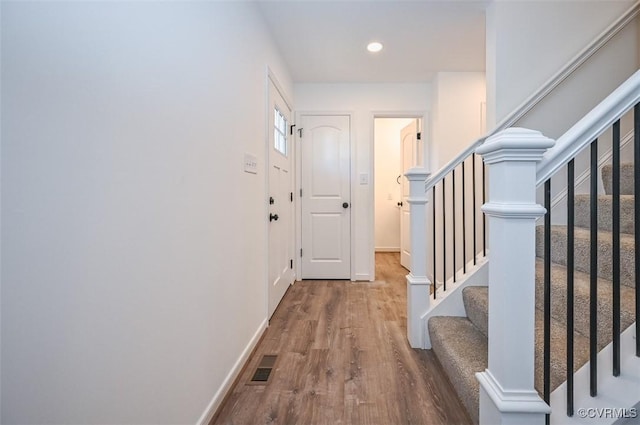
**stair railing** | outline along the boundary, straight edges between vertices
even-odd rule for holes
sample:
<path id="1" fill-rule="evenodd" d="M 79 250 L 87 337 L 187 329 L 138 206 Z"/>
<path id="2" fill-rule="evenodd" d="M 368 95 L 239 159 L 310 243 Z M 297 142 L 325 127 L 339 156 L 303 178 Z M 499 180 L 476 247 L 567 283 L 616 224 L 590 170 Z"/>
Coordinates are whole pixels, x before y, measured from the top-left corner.
<path id="1" fill-rule="evenodd" d="M 479 258 L 486 257 L 490 243 L 487 237 L 486 219 L 477 206 L 485 203 L 488 189 L 485 165 L 480 161 L 475 152 L 489 138 L 515 125 L 587 61 L 598 52 L 640 14 L 640 1 L 637 1 L 624 13 L 513 111 L 484 136 L 475 141 L 442 168 L 433 174 L 421 167 L 410 170 L 406 176 L 410 181 L 411 241 L 411 272 L 407 277 L 407 335 L 410 345 L 415 348 L 425 348 L 425 327 L 421 317 L 431 309 L 431 298 L 446 294 L 448 281 L 455 282 L 467 273 L 468 260 L 473 259 L 474 265 Z M 465 216 L 461 219 L 456 217 L 457 212 Z M 426 206 L 430 202 L 430 218 Z M 422 223 L 427 220 L 427 229 Z M 453 236 L 456 231 L 461 237 Z M 471 182 L 466 181 L 470 176 Z"/>
<path id="2" fill-rule="evenodd" d="M 573 279 L 575 226 L 574 217 L 574 159 L 580 152 L 589 148 L 590 160 L 590 286 L 589 309 L 589 391 L 592 398 L 598 395 L 598 354 L 601 345 L 598 339 L 599 320 L 598 307 L 598 277 L 601 272 L 598 255 L 598 232 L 599 228 L 598 213 L 598 139 L 602 134 L 610 131 L 612 143 L 612 246 L 611 264 L 603 264 L 606 268 L 611 267 L 611 275 L 613 295 L 612 304 L 612 364 L 611 373 L 615 378 L 621 374 L 621 309 L 620 305 L 621 281 L 620 160 L 620 121 L 623 115 L 634 111 L 634 156 L 636 169 L 640 171 L 640 71 L 638 71 L 584 118 L 557 141 L 555 148 L 549 151 L 538 165 L 538 185 L 544 184 L 545 200 L 544 253 L 545 276 L 544 281 L 544 378 L 543 398 L 550 403 L 551 384 L 549 379 L 551 358 L 550 345 L 551 323 L 551 205 L 550 201 L 551 177 L 566 165 L 568 194 L 566 257 L 567 265 L 567 357 L 566 384 L 567 416 L 574 416 L 574 361 L 573 357 L 574 323 L 574 283 Z M 634 260 L 635 280 L 636 320 L 640 313 L 639 272 L 640 263 L 635 259 L 640 258 L 640 233 L 635 229 L 635 255 Z M 635 355 L 640 357 L 640 328 L 636 327 Z M 640 193 L 640 175 L 635 172 L 635 193 Z M 635 222 L 640 223 L 640 209 L 636 200 Z"/>
<path id="3" fill-rule="evenodd" d="M 487 370 L 476 375 L 481 384 L 480 407 L 480 423 L 511 423 L 518 418 L 534 423 L 549 422 L 551 341 L 550 202 L 551 176 L 566 167 L 568 178 L 568 246 L 567 343 L 567 416 L 574 416 L 573 353 L 574 332 L 573 325 L 573 190 L 574 158 L 583 150 L 590 148 L 591 183 L 590 188 L 591 212 L 590 260 L 591 272 L 590 301 L 590 395 L 597 396 L 598 370 L 598 316 L 597 293 L 598 262 L 597 219 L 598 137 L 611 128 L 613 138 L 613 289 L 613 341 L 611 374 L 617 377 L 620 373 L 620 135 L 620 118 L 631 110 L 635 111 L 634 123 L 635 193 L 640 193 L 640 124 L 640 71 L 638 71 L 555 142 L 536 131 L 517 128 L 507 129 L 491 137 L 477 150 L 489 168 L 492 177 L 489 183 L 489 201 L 481 208 L 489 218 L 488 238 L 491 249 L 491 266 L 489 270 L 489 364 Z M 534 386 L 535 344 L 535 269 L 536 219 L 545 215 L 544 344 L 544 386 L 541 399 Z M 635 259 L 640 258 L 640 198 L 635 197 Z M 635 260 L 635 321 L 640 314 L 640 266 Z M 544 184 L 545 208 L 536 202 L 536 189 Z M 634 355 L 640 357 L 640 328 L 636 325 Z"/>

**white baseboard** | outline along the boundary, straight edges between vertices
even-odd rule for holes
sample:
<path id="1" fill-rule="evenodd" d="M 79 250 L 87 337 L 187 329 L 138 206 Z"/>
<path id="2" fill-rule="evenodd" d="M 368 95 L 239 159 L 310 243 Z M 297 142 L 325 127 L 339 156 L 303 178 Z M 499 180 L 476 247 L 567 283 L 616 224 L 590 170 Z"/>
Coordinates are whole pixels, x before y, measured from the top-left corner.
<path id="1" fill-rule="evenodd" d="M 356 281 L 371 281 L 373 280 L 370 274 L 366 273 L 355 273 L 354 276 L 353 280 Z"/>
<path id="2" fill-rule="evenodd" d="M 253 350 L 262 336 L 268 325 L 268 319 L 265 319 L 261 324 L 245 348 L 218 390 L 202 415 L 197 422 L 198 425 L 208 425 L 230 389 L 243 368 Z"/>
<path id="3" fill-rule="evenodd" d="M 375 252 L 390 252 L 394 253 L 396 252 L 400 252 L 400 248 L 398 247 L 376 247 L 375 250 Z"/>

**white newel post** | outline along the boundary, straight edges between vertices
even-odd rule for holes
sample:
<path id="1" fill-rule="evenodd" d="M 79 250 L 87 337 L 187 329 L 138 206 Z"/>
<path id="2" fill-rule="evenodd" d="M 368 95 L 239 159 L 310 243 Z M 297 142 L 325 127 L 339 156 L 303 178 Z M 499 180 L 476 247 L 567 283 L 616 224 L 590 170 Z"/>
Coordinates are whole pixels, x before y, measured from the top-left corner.
<path id="1" fill-rule="evenodd" d="M 509 128 L 489 138 L 477 151 L 488 165 L 489 181 L 489 199 L 482 209 L 488 218 L 488 233 L 490 252 L 489 277 L 488 369 L 475 375 L 480 383 L 480 424 L 503 425 L 544 424 L 545 414 L 550 412 L 550 408 L 539 396 L 534 386 L 535 290 L 535 233 L 536 219 L 545 214 L 545 208 L 536 203 L 536 166 L 547 149 L 555 142 L 536 131 L 520 128 Z"/>
<path id="2" fill-rule="evenodd" d="M 427 195 L 425 189 L 425 183 L 429 174 L 424 168 L 415 167 L 408 170 L 405 176 L 409 181 L 410 189 L 408 201 L 410 208 L 411 270 L 407 277 L 407 334 L 410 345 L 414 348 L 424 348 L 424 325 L 421 316 L 428 311 L 430 304 L 430 287 L 431 283 L 427 276 L 427 251 L 426 228 L 427 218 L 426 213 Z"/>

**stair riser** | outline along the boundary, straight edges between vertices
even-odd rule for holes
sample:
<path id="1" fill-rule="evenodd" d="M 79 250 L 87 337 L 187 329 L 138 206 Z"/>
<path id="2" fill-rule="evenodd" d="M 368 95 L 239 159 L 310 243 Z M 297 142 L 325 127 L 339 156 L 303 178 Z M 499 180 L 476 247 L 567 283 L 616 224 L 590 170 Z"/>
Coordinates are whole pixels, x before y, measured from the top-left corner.
<path id="1" fill-rule="evenodd" d="M 551 387 L 554 389 L 566 380 L 566 329 L 563 322 L 554 320 L 552 323 L 551 366 L 550 370 L 551 376 Z M 470 311 L 474 311 L 476 316 L 474 320 L 482 324 L 487 323 L 488 319 L 488 302 L 487 304 L 488 293 L 485 288 L 466 288 L 463 294 L 468 316 Z M 535 356 L 536 366 L 536 388 L 541 392 L 543 388 L 542 382 L 543 376 L 543 333 L 542 310 L 536 310 L 536 352 Z M 587 354 L 588 341 L 585 337 L 575 332 L 574 343 L 576 354 L 576 359 L 574 365 L 574 371 L 576 371 L 587 361 L 588 353 Z M 474 325 L 478 327 L 475 322 Z"/>
<path id="2" fill-rule="evenodd" d="M 559 322 L 551 321 L 551 328 L 550 379 L 551 391 L 554 390 L 566 380 L 566 328 Z M 544 346 L 543 342 L 544 338 L 544 328 L 542 312 L 539 310 L 536 311 L 536 346 L 535 355 L 535 386 L 538 392 L 542 393 L 544 387 L 543 383 L 544 375 Z M 588 361 L 588 340 L 575 332 L 574 335 L 574 372 Z"/>
<path id="3" fill-rule="evenodd" d="M 634 168 L 633 164 L 621 164 L 620 173 L 620 190 L 622 195 L 634 195 Z M 603 185 L 605 189 L 605 193 L 610 194 L 612 193 L 612 165 L 607 165 L 602 168 L 602 177 Z"/>
<path id="4" fill-rule="evenodd" d="M 599 350 L 603 348 L 612 340 L 612 319 L 613 315 L 611 302 L 612 295 L 611 282 L 603 279 L 598 279 L 598 305 L 597 309 L 598 323 L 598 330 L 597 337 Z M 574 279 L 574 328 L 576 332 L 588 338 L 590 330 L 590 310 L 589 283 L 583 280 Z M 564 324 L 567 324 L 567 300 L 566 269 L 558 270 L 555 266 L 552 270 L 551 285 L 551 312 L 553 319 Z M 623 330 L 634 322 L 634 294 L 632 288 L 622 287 L 623 291 L 621 298 L 621 326 Z M 536 308 L 542 310 L 544 306 L 544 272 L 541 264 L 536 269 Z"/>
<path id="5" fill-rule="evenodd" d="M 620 254 L 620 272 L 621 284 L 630 287 L 635 287 L 634 243 L 632 238 L 627 237 L 621 239 Z M 612 239 L 600 233 L 598 237 L 597 262 L 597 275 L 602 278 L 612 280 Z M 588 236 L 575 234 L 574 255 L 575 269 L 585 273 L 590 273 L 591 260 L 590 255 L 590 241 Z M 551 233 L 551 259 L 553 263 L 566 266 L 567 240 L 566 230 L 559 227 L 553 227 Z M 536 254 L 539 258 L 543 257 L 544 228 L 540 225 L 537 229 Z"/>
<path id="6" fill-rule="evenodd" d="M 486 338 L 488 335 L 488 300 L 485 293 L 478 294 L 477 288 L 469 287 L 463 290 L 463 301 L 468 319 L 484 334 Z"/>
<path id="7" fill-rule="evenodd" d="M 634 198 L 630 196 L 622 196 L 620 202 L 620 225 L 622 233 L 634 234 Z M 612 197 L 608 196 L 599 196 L 598 201 L 597 215 L 598 221 L 598 229 L 612 232 Z M 578 195 L 575 199 L 575 225 L 579 227 L 590 228 L 590 197 L 587 195 Z"/>

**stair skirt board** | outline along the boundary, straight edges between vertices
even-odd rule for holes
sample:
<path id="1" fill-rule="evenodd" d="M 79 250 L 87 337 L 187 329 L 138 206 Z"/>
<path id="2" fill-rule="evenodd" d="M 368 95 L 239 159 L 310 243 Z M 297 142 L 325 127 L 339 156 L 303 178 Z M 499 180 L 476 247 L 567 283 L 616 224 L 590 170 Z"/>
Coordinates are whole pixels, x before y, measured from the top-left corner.
<path id="1" fill-rule="evenodd" d="M 463 301 L 462 293 L 463 289 L 469 286 L 487 286 L 488 282 L 488 258 L 478 258 L 476 266 L 471 262 L 467 266 L 467 273 L 455 283 L 451 280 L 447 282 L 447 291 L 443 291 L 441 286 L 437 286 L 436 299 L 431 298 L 431 308 L 421 318 L 425 335 L 424 336 L 424 349 L 432 349 L 430 335 L 428 328 L 428 322 L 431 317 L 438 316 L 453 316 L 466 317 L 466 312 Z"/>
<path id="2" fill-rule="evenodd" d="M 614 414 L 601 414 L 602 418 L 584 417 L 580 416 L 597 414 L 597 411 L 579 409 L 627 409 L 627 413 L 633 413 L 632 409 L 640 403 L 640 358 L 635 356 L 635 331 L 636 323 L 625 330 L 621 335 L 621 374 L 618 378 L 612 376 L 612 343 L 599 352 L 597 359 L 598 367 L 598 397 L 591 397 L 589 393 L 589 363 L 587 363 L 578 370 L 574 376 L 574 401 L 575 413 L 573 417 L 567 417 L 566 412 L 566 382 L 562 384 L 553 391 L 550 398 L 550 404 L 553 412 L 550 418 L 550 423 L 560 425 L 580 424 L 599 425 L 608 425 L 617 423 L 618 419 Z M 640 411 L 636 410 L 637 417 L 626 423 L 640 423 Z"/>

